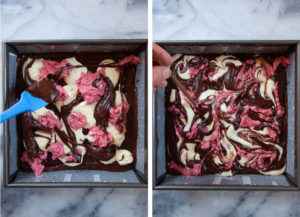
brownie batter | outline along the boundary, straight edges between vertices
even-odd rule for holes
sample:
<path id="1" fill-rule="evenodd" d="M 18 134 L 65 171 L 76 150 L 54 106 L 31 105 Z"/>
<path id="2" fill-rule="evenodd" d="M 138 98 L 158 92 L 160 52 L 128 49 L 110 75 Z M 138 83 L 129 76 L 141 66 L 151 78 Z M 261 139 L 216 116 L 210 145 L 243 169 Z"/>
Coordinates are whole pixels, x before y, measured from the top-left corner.
<path id="1" fill-rule="evenodd" d="M 183 55 L 178 54 L 173 56 L 174 62 L 171 67 L 172 72 L 185 87 L 192 98 L 198 103 L 195 107 L 170 79 L 165 95 L 166 119 L 165 125 L 166 133 L 166 145 L 167 169 L 169 173 L 188 176 L 195 176 L 209 174 L 216 174 L 231 176 L 238 173 L 251 174 L 280 175 L 286 170 L 286 143 L 287 139 L 286 124 L 287 119 L 286 92 L 286 69 L 290 63 L 285 56 L 255 55 L 241 55 L 237 56 L 225 55 L 218 56 L 214 55 L 201 56 Z"/>
<path id="2" fill-rule="evenodd" d="M 19 168 L 26 171 L 33 170 L 38 178 L 44 171 L 54 171 L 70 169 L 89 169 L 113 171 L 126 171 L 135 167 L 136 159 L 137 117 L 137 93 L 135 82 L 136 64 L 140 63 L 139 58 L 133 55 L 123 54 L 117 54 L 81 53 L 69 58 L 69 54 L 59 53 L 55 54 L 23 55 L 18 58 L 18 75 L 17 82 L 20 87 L 17 91 L 17 97 L 24 90 L 29 91 L 33 96 L 42 98 L 49 103 L 46 107 L 33 112 L 26 112 L 18 117 L 19 149 Z"/>

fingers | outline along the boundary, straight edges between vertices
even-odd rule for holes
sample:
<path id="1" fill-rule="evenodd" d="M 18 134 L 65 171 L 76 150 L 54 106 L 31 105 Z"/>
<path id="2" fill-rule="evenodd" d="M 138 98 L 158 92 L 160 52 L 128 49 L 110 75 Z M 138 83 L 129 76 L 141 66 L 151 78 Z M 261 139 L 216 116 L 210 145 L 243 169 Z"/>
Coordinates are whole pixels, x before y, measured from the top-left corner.
<path id="1" fill-rule="evenodd" d="M 154 66 L 153 69 L 153 91 L 155 91 L 157 87 L 158 88 L 163 88 L 167 86 L 167 82 L 166 80 L 170 77 L 171 73 L 171 71 L 168 67 L 162 66 Z"/>
<path id="2" fill-rule="evenodd" d="M 169 53 L 155 43 L 153 43 L 153 56 L 160 65 L 167 66 L 171 65 L 173 61 L 172 62 L 172 58 Z"/>
<path id="3" fill-rule="evenodd" d="M 153 55 L 154 59 L 162 66 L 153 66 L 153 92 L 156 91 L 157 88 L 163 88 L 167 86 L 167 80 L 170 76 L 171 74 L 171 70 L 167 67 L 169 66 L 173 63 L 172 58 L 169 53 L 155 43 L 153 43 Z"/>

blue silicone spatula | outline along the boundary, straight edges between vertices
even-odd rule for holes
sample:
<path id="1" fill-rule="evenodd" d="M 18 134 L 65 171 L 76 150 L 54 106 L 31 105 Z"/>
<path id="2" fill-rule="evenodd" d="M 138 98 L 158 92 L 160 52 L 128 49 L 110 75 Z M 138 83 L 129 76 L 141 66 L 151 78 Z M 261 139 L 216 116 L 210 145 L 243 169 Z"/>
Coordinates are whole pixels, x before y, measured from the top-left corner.
<path id="1" fill-rule="evenodd" d="M 0 123 L 4 122 L 4 121 L 13 117 L 17 115 L 26 111 L 35 111 L 47 105 L 48 103 L 45 101 L 43 99 L 32 96 L 29 92 L 25 91 L 21 93 L 21 98 L 16 104 L 5 111 L 0 115 Z"/>

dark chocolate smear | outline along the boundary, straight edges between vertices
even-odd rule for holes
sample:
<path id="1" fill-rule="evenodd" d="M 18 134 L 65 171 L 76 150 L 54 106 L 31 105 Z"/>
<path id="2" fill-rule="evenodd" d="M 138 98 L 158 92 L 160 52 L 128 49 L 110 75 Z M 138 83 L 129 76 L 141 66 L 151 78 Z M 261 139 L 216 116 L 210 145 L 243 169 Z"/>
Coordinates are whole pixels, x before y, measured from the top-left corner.
<path id="1" fill-rule="evenodd" d="M 48 79 L 41 80 L 43 81 L 33 83 L 33 84 L 26 89 L 32 96 L 39 98 L 41 98 L 48 103 L 52 103 L 58 95 L 59 93 L 55 86 L 55 84 L 53 81 L 49 81 Z"/>
<path id="2" fill-rule="evenodd" d="M 114 105 L 115 98 L 115 94 L 114 87 L 112 83 L 109 78 L 99 75 L 97 79 L 93 82 L 96 83 L 102 78 L 105 81 L 106 85 L 105 93 L 104 94 L 101 99 L 96 105 L 94 113 L 94 116 L 96 120 L 96 125 L 100 127 L 101 129 L 105 129 L 107 127 L 108 123 L 109 112 L 110 108 Z"/>

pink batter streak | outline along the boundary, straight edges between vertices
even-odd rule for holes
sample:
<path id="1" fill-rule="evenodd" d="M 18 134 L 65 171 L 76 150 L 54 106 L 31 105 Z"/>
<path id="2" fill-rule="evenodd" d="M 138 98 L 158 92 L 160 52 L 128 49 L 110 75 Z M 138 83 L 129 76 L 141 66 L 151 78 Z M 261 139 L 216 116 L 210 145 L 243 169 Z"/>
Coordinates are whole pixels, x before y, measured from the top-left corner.
<path id="1" fill-rule="evenodd" d="M 73 112 L 68 116 L 68 120 L 67 118 L 69 124 L 73 129 L 77 130 L 84 127 L 87 122 L 86 116 L 79 112 Z"/>
<path id="2" fill-rule="evenodd" d="M 63 144 L 61 142 L 57 141 L 57 142 L 51 144 L 50 148 L 49 149 L 49 150 L 52 154 L 52 159 L 55 160 L 57 158 L 61 158 L 65 156 L 65 153 Z"/>
<path id="3" fill-rule="evenodd" d="M 128 56 L 118 62 L 122 65 L 129 64 L 137 64 L 141 63 L 141 62 L 140 58 L 134 55 L 130 55 Z"/>
<path id="4" fill-rule="evenodd" d="M 40 159 L 45 160 L 47 158 L 48 154 L 48 152 L 46 150 L 43 155 L 42 153 L 40 156 Z"/>
<path id="5" fill-rule="evenodd" d="M 42 80 L 48 76 L 50 74 L 54 74 L 57 70 L 57 64 L 59 64 L 55 61 L 47 60 L 43 60 L 43 65 L 44 65 L 41 69 L 40 67 L 40 72 L 39 79 Z"/>
<path id="6" fill-rule="evenodd" d="M 290 62 L 286 57 L 282 56 L 277 58 L 273 61 L 273 65 L 271 65 L 267 64 L 266 68 L 266 72 L 268 76 L 268 78 L 272 78 L 275 74 L 277 67 L 281 64 L 283 64 L 281 65 L 285 67 L 291 64 L 290 63 Z"/>
<path id="7" fill-rule="evenodd" d="M 193 67 L 189 67 L 190 76 L 193 78 L 198 74 L 199 71 L 200 70 Z"/>
<path id="8" fill-rule="evenodd" d="M 40 72 L 39 79 L 42 80 L 48 76 L 50 74 L 55 74 L 58 70 L 59 69 L 68 65 L 70 63 L 66 60 L 64 60 L 60 62 L 58 62 L 50 60 L 43 60 L 43 65 L 44 65 L 40 70 Z M 61 75 L 61 77 L 65 77 L 73 70 L 71 69 L 66 69 L 68 70 L 64 70 L 64 71 Z"/>
<path id="9" fill-rule="evenodd" d="M 45 154 L 40 156 L 39 158 L 35 158 L 33 162 L 28 158 L 27 151 L 25 151 L 25 153 L 24 151 L 20 160 L 23 162 L 27 162 L 31 167 L 32 170 L 34 171 L 36 178 L 40 176 L 42 173 L 45 167 L 42 163 L 42 161 L 44 158 L 45 160 L 47 156 L 47 152 L 46 151 L 46 156 L 45 158 Z"/>
<path id="10" fill-rule="evenodd" d="M 260 125 L 261 124 L 260 121 L 256 120 L 254 120 L 250 118 L 246 115 L 244 115 L 241 120 L 240 125 L 242 127 L 255 127 Z"/>
<path id="11" fill-rule="evenodd" d="M 264 152 L 266 153 L 259 154 L 256 160 L 250 164 L 250 167 L 264 171 L 266 169 L 266 165 L 265 161 L 268 160 L 269 160 L 269 164 L 272 163 L 276 156 L 276 152 Z"/>
<path id="12" fill-rule="evenodd" d="M 179 114 L 180 116 L 180 118 L 184 118 L 184 114 L 181 112 L 179 108 L 178 108 L 174 105 L 173 105 L 169 107 L 168 110 L 170 112 L 175 112 Z"/>
<path id="13" fill-rule="evenodd" d="M 192 97 L 194 100 L 196 97 L 196 96 L 194 92 L 192 91 L 192 87 L 189 87 L 189 89 L 187 89 L 187 91 L 190 97 Z M 184 99 L 187 100 L 185 99 L 189 100 L 188 99 L 185 95 L 184 93 Z"/>
<path id="14" fill-rule="evenodd" d="M 194 164 L 193 168 L 184 168 L 179 166 L 175 163 L 176 162 L 172 160 L 172 161 L 169 162 L 168 165 L 170 169 L 174 169 L 178 171 L 185 176 L 196 176 L 200 174 L 201 172 L 201 164 Z"/>
<path id="15" fill-rule="evenodd" d="M 78 90 L 82 95 L 85 101 L 89 104 L 99 101 L 104 94 L 105 93 L 106 83 L 103 81 L 102 80 L 98 81 L 96 85 L 97 87 L 92 86 L 93 81 L 96 79 L 99 74 L 97 73 L 87 72 L 86 74 L 82 73 L 81 77 L 76 81 L 78 89 Z"/>
<path id="16" fill-rule="evenodd" d="M 280 117 L 283 113 L 283 112 L 280 102 L 278 94 L 278 83 L 277 81 L 275 85 L 274 96 L 275 94 L 275 99 L 277 110 L 277 115 Z"/>
<path id="17" fill-rule="evenodd" d="M 206 150 L 210 148 L 210 142 L 208 141 L 202 141 L 201 144 L 201 149 Z"/>
<path id="18" fill-rule="evenodd" d="M 207 66 L 208 64 L 209 63 L 205 63 L 201 65 L 197 68 L 191 67 L 189 67 L 190 75 L 193 79 L 199 72 L 201 70 Z"/>
<path id="19" fill-rule="evenodd" d="M 56 85 L 56 89 L 60 92 L 59 93 L 56 99 L 54 100 L 59 101 L 63 101 L 67 99 L 68 98 L 68 94 L 67 93 L 62 86 L 58 85 Z"/>
<path id="20" fill-rule="evenodd" d="M 197 134 L 198 124 L 196 123 L 194 123 L 193 126 L 192 126 L 190 131 L 186 133 L 187 138 L 191 139 L 193 137 Z"/>
<path id="21" fill-rule="evenodd" d="M 246 59 L 246 64 L 250 64 L 250 65 L 254 63 L 254 60 L 252 59 L 248 59 L 247 61 Z"/>
<path id="22" fill-rule="evenodd" d="M 70 69 L 66 69 L 61 73 L 60 78 L 65 78 L 71 73 L 73 69 L 71 67 Z M 60 62 L 57 67 L 58 69 L 64 67 L 68 66 L 69 65 L 70 65 L 68 61 L 66 60 L 64 60 Z"/>
<path id="23" fill-rule="evenodd" d="M 268 135 L 274 140 L 276 140 L 277 134 L 275 131 L 268 127 L 267 129 L 268 131 Z"/>
<path id="24" fill-rule="evenodd" d="M 99 69 L 96 73 L 96 74 L 100 74 L 104 76 L 106 76 L 105 69 L 106 68 L 103 68 Z"/>
<path id="25" fill-rule="evenodd" d="M 76 158 L 72 155 L 71 155 L 66 158 L 66 162 L 70 162 L 74 160 Z"/>
<path id="26" fill-rule="evenodd" d="M 233 104 L 234 103 L 237 97 L 237 95 L 233 95 L 230 100 L 230 103 L 228 107 L 227 108 L 228 113 L 231 113 L 236 111 L 237 109 L 237 105 L 235 108 Z"/>
<path id="27" fill-rule="evenodd" d="M 47 111 L 46 115 L 40 115 L 38 118 L 39 123 L 44 126 L 48 127 L 52 129 L 56 126 L 59 128 L 63 127 L 61 122 L 58 118 L 54 117 L 54 115 L 49 111 Z"/>
<path id="28" fill-rule="evenodd" d="M 110 109 L 109 117 L 109 121 L 117 128 L 120 133 L 123 127 L 126 123 L 127 119 L 126 117 L 128 110 L 129 112 L 130 105 L 126 102 L 124 102 L 119 105 Z M 122 117 L 123 121 L 118 123 L 118 121 L 120 117 Z"/>
<path id="29" fill-rule="evenodd" d="M 267 122 L 272 122 L 273 120 L 273 118 L 271 117 L 265 116 L 264 114 L 258 113 L 259 118 L 260 118 Z"/>
<path id="30" fill-rule="evenodd" d="M 246 64 L 243 64 L 243 65 L 240 71 L 237 76 L 236 81 L 237 81 L 237 85 L 234 86 L 238 86 L 236 87 L 239 88 L 239 89 L 245 87 L 245 84 L 250 83 L 252 81 L 256 80 L 256 79 L 253 74 L 253 73 L 256 69 L 256 68 L 254 65 L 253 67 L 248 69 L 248 71 L 244 72 L 244 71 Z"/>
<path id="31" fill-rule="evenodd" d="M 183 94 L 184 99 L 192 108 L 195 107 L 193 103 Z M 194 98 L 194 94 L 192 93 L 193 94 L 188 94 L 193 98 Z M 191 91 L 187 90 L 188 93 L 191 93 Z"/>
<path id="32" fill-rule="evenodd" d="M 260 113 L 266 116 L 268 116 L 272 115 L 272 110 L 270 109 L 265 109 L 254 106 L 247 106 L 249 105 L 245 106 L 244 107 L 245 110 L 249 110 L 249 109 L 255 112 Z"/>
<path id="33" fill-rule="evenodd" d="M 108 144 L 113 142 L 113 138 L 111 134 L 108 131 L 107 134 L 98 127 L 96 126 L 97 127 L 90 128 L 90 130 L 88 134 L 88 136 L 92 138 L 94 140 L 90 143 L 93 145 L 101 147 L 105 147 L 109 145 Z"/>

